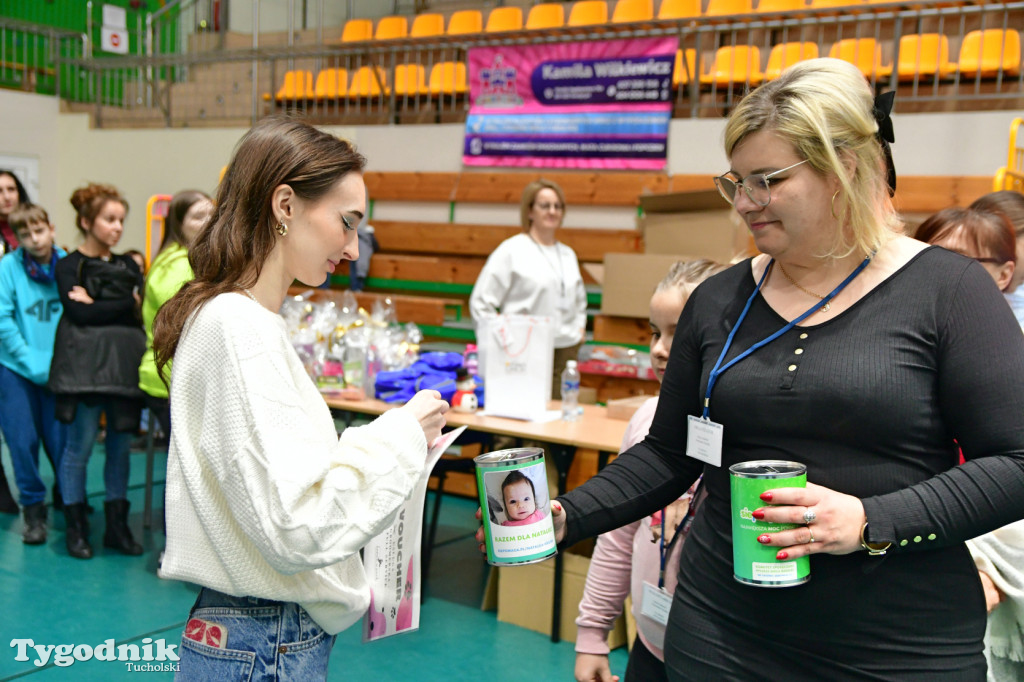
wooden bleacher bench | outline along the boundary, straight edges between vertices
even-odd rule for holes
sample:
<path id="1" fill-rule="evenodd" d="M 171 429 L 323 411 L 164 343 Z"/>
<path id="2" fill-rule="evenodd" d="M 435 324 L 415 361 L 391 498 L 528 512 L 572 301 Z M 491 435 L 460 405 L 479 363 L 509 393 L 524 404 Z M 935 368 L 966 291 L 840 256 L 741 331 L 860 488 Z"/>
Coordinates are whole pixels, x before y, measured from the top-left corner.
<path id="1" fill-rule="evenodd" d="M 472 341 L 474 336 L 466 302 L 487 257 L 502 241 L 520 232 L 519 226 L 372 219 L 381 250 L 373 256 L 366 285 L 369 290 L 397 297 L 433 299 L 429 314 L 417 310 L 414 321 L 439 319 L 443 308 L 445 322 L 437 325 L 425 321 L 426 333 L 450 340 Z M 542 176 L 563 187 L 569 206 L 637 206 L 640 194 L 706 189 L 713 186 L 712 174 L 669 175 L 655 172 L 554 172 L 468 170 L 460 172 L 391 172 L 371 171 L 364 174 L 370 198 L 375 201 L 402 202 L 501 204 L 517 208 L 523 185 Z M 990 177 L 928 176 L 900 176 L 894 203 L 912 226 L 925 216 L 949 205 L 966 205 L 991 189 Z M 581 264 L 602 263 L 606 253 L 643 253 L 642 234 L 636 229 L 562 228 L 558 237 L 576 251 Z M 595 341 L 646 347 L 648 331 L 646 319 L 593 316 Z M 347 287 L 348 277 L 339 274 L 331 279 L 334 286 Z M 600 294 L 588 294 L 590 306 L 600 306 Z M 595 282 L 584 269 L 584 279 L 593 291 Z"/>

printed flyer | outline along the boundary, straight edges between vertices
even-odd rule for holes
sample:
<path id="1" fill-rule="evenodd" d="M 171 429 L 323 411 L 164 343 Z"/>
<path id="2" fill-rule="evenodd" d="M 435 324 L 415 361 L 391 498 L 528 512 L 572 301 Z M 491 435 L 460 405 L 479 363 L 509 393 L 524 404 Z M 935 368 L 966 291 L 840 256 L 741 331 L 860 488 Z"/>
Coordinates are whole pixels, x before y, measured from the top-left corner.
<path id="1" fill-rule="evenodd" d="M 401 507 L 393 525 L 366 545 L 363 552 L 364 570 L 371 589 L 371 603 L 363 621 L 363 643 L 398 634 L 415 631 L 419 627 L 421 592 L 421 534 L 424 504 L 430 472 L 446 449 L 466 430 L 463 426 L 443 435 L 432 444 L 422 476 L 411 496 Z"/>

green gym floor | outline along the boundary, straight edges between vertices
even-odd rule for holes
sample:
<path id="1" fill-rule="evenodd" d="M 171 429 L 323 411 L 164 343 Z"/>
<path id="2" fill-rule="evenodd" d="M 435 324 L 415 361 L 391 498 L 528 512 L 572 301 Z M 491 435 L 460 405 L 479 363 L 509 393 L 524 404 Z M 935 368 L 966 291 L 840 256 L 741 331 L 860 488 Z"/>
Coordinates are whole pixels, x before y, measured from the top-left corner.
<path id="1" fill-rule="evenodd" d="M 103 510 L 102 445 L 98 445 L 90 461 L 87 491 L 95 511 L 91 518 L 95 557 L 87 562 L 70 558 L 64 549 L 63 514 L 50 514 L 51 531 L 46 545 L 28 547 L 21 542 L 21 517 L 0 515 L 0 682 L 17 679 L 32 682 L 56 680 L 94 681 L 171 679 L 172 672 L 128 671 L 124 663 L 92 660 L 58 668 L 53 662 L 37 667 L 31 648 L 28 661 L 16 661 L 17 649 L 9 644 L 16 639 L 32 639 L 36 645 L 85 644 L 95 647 L 108 639 L 142 646 L 144 637 L 178 644 L 185 620 L 198 591 L 195 585 L 162 580 L 156 576 L 157 559 L 165 541 L 160 526 L 164 457 L 158 454 L 154 514 L 156 529 L 143 532 L 144 453 L 133 452 L 129 497 L 132 504 L 130 526 L 146 551 L 142 557 L 127 557 L 102 548 Z M 359 624 L 340 634 L 330 660 L 329 680 L 512 682 L 526 679 L 545 682 L 573 680 L 574 651 L 572 642 L 551 643 L 548 636 L 497 621 L 496 612 L 479 610 L 488 571 L 473 542 L 475 501 L 445 495 L 418 631 L 370 644 L 361 643 Z M 613 672 L 622 675 L 627 659 L 626 649 L 617 649 L 611 656 Z M 13 473 L 5 446 L 2 463 L 13 488 Z M 53 477 L 48 463 L 41 455 L 43 474 L 49 486 Z"/>

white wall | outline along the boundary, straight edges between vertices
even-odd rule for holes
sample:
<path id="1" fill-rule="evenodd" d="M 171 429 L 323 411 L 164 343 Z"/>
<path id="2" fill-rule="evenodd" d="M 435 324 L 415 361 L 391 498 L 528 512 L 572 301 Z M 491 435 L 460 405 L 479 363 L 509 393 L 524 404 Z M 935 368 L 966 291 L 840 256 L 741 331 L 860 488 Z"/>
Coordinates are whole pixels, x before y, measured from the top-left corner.
<path id="1" fill-rule="evenodd" d="M 244 128 L 104 130 L 90 129 L 87 115 L 60 113 L 57 99 L 0 89 L 0 153 L 38 156 L 40 163 L 40 193 L 35 199 L 51 212 L 57 227 L 60 244 L 78 245 L 73 212 L 67 200 L 74 189 L 92 180 L 118 185 L 131 204 L 127 230 L 120 248 L 143 248 L 145 204 L 151 196 L 191 188 L 212 192 Z M 897 142 L 893 147 L 897 170 L 901 174 L 990 176 L 1006 162 L 1009 126 L 1016 112 L 897 114 L 894 121 Z M 333 133 L 352 139 L 369 159 L 369 170 L 460 171 L 463 127 L 452 125 L 331 127 Z M 721 148 L 723 119 L 675 119 L 671 122 L 668 173 L 677 174 L 722 173 L 729 167 Z M 567 227 L 632 227 L 634 211 L 579 208 L 567 213 Z M 446 205 L 381 202 L 374 207 L 377 219 L 419 219 L 447 221 Z M 517 225 L 516 208 L 473 204 L 456 206 L 456 221 Z"/>

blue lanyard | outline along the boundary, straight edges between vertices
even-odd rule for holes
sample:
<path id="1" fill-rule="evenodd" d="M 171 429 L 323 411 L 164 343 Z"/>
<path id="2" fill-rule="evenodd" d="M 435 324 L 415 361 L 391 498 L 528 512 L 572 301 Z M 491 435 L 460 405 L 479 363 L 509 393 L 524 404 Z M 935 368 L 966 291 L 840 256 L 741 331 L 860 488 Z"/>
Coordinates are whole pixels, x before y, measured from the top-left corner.
<path id="1" fill-rule="evenodd" d="M 745 318 L 755 298 L 761 289 L 774 263 L 774 259 L 771 259 L 755 289 L 748 299 L 743 310 L 728 337 L 724 347 L 716 363 L 709 376 L 702 414 L 702 419 L 709 419 L 709 407 L 712 390 L 720 375 L 737 363 L 744 359 L 760 348 L 767 345 L 789 331 L 795 326 L 828 303 L 854 279 L 869 263 L 874 254 L 872 253 L 845 279 L 831 292 L 819 302 L 815 304 L 804 313 L 770 336 L 755 344 L 723 366 L 722 363 L 730 347 L 737 332 Z"/>

